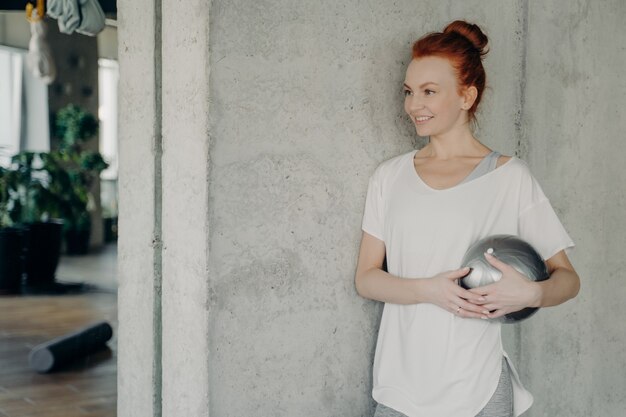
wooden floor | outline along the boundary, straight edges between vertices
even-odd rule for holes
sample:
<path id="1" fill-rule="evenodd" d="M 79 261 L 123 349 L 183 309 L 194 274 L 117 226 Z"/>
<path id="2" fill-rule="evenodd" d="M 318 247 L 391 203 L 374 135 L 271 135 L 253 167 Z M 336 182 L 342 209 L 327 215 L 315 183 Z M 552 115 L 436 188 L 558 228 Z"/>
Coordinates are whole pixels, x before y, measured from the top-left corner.
<path id="1" fill-rule="evenodd" d="M 54 296 L 0 296 L 0 417 L 116 417 L 116 338 L 117 330 L 116 295 L 112 293 L 87 293 L 89 294 Z M 50 374 L 37 374 L 28 367 L 28 354 L 33 346 L 101 320 L 106 320 L 113 328 L 113 337 L 108 343 L 108 348 L 88 357 L 75 361 L 71 366 Z"/>

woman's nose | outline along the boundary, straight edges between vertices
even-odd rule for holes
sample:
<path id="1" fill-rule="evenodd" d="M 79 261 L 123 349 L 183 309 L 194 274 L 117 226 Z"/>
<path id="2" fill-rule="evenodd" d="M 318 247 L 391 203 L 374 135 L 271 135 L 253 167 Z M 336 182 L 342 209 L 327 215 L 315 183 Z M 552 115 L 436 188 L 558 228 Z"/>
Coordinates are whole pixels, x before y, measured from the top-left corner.
<path id="1" fill-rule="evenodd" d="M 409 106 L 408 106 L 410 110 L 418 110 L 423 108 L 424 106 L 423 102 L 419 96 L 417 95 L 411 95 L 409 99 Z"/>

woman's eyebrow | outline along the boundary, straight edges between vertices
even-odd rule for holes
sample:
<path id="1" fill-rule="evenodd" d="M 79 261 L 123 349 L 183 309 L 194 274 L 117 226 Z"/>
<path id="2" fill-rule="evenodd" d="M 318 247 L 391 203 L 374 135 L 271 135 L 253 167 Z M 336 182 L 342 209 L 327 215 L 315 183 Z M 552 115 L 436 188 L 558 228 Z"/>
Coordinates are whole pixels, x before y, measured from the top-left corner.
<path id="1" fill-rule="evenodd" d="M 432 82 L 427 82 L 422 84 L 418 87 L 421 88 L 422 88 L 430 84 L 439 85 L 438 83 Z M 404 86 L 408 88 L 408 89 L 412 89 L 405 83 L 404 82 Z"/>

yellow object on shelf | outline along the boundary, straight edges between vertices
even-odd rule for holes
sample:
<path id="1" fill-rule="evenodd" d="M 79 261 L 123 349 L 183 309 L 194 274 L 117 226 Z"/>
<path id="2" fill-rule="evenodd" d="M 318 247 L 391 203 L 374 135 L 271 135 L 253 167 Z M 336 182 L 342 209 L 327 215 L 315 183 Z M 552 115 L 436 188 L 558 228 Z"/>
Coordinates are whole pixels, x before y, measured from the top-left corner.
<path id="1" fill-rule="evenodd" d="M 45 7 L 44 0 L 37 0 L 37 4 L 35 8 L 31 2 L 27 3 L 26 8 L 26 19 L 30 22 L 35 22 L 39 21 L 43 19 L 45 15 Z M 36 10 L 36 14 L 37 15 L 33 16 L 33 10 Z"/>

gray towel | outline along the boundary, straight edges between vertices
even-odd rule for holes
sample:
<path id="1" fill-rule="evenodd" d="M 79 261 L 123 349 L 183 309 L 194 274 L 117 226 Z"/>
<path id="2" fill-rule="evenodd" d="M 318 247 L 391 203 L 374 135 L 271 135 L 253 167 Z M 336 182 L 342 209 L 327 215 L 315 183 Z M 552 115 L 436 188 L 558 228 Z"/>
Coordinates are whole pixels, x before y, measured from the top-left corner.
<path id="1" fill-rule="evenodd" d="M 94 36 L 104 28 L 105 24 L 105 15 L 98 1 L 96 0 L 49 0 L 47 7 L 47 15 L 58 20 L 59 29 L 61 33 L 70 34 L 75 31 L 82 34 Z"/>

